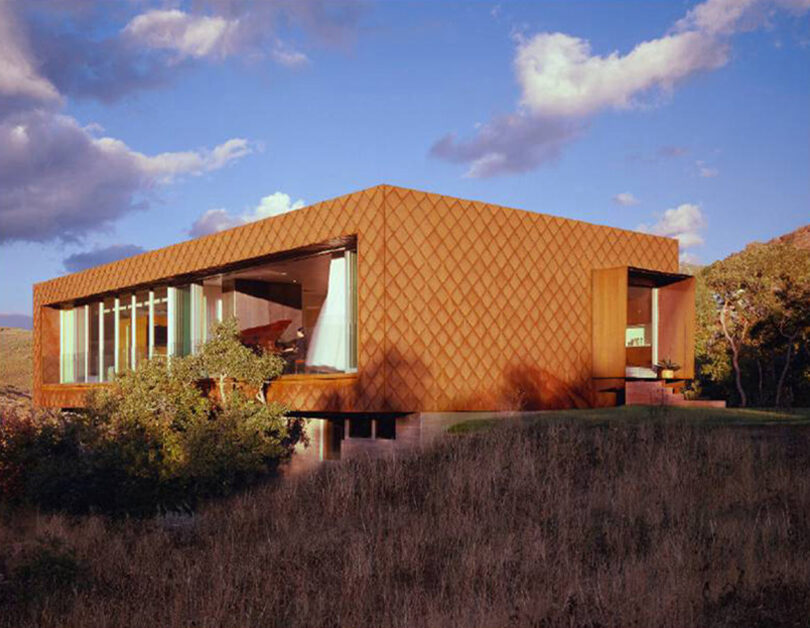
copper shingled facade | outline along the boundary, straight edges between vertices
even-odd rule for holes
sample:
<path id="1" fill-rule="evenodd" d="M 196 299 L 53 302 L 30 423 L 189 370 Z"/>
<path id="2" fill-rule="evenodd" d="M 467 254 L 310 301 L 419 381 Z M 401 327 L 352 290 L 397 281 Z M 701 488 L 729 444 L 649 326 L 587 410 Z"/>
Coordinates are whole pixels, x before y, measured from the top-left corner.
<path id="1" fill-rule="evenodd" d="M 34 398 L 37 405 L 80 406 L 88 385 L 43 384 L 45 359 L 59 353 L 59 341 L 54 339 L 52 305 L 190 274 L 349 236 L 357 236 L 358 270 L 358 373 L 338 376 L 285 376 L 273 384 L 269 395 L 301 410 L 370 411 L 425 411 L 586 405 L 598 402 L 592 391 L 592 270 L 626 265 L 664 272 L 678 272 L 678 246 L 675 240 L 386 185 L 381 185 L 275 217 L 45 282 L 34 286 Z"/>

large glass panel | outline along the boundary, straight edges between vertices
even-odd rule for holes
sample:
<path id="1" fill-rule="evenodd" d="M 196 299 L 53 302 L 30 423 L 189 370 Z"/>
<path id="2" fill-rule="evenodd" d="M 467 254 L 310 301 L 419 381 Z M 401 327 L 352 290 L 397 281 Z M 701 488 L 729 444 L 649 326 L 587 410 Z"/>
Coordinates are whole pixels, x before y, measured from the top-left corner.
<path id="1" fill-rule="evenodd" d="M 154 321 L 152 321 L 153 329 L 153 345 L 152 356 L 163 356 L 167 355 L 168 340 L 168 289 L 164 286 L 155 289 L 153 297 Z"/>
<path id="2" fill-rule="evenodd" d="M 100 355 L 99 353 L 100 341 L 100 326 L 99 315 L 101 304 L 97 302 L 87 306 L 89 315 L 88 322 L 88 344 L 87 373 L 86 382 L 99 382 L 99 377 Z"/>
<path id="3" fill-rule="evenodd" d="M 202 334 L 201 341 L 204 342 L 210 338 L 217 323 L 223 320 L 224 312 L 224 308 L 222 282 L 222 277 L 219 276 L 207 279 L 203 283 L 203 304 L 204 320 L 202 323 Z"/>
<path id="4" fill-rule="evenodd" d="M 628 286 L 627 328 L 626 339 L 626 346 L 651 346 L 652 342 L 651 330 L 652 320 L 652 288 L 644 286 Z"/>
<path id="5" fill-rule="evenodd" d="M 103 381 L 113 381 L 115 370 L 115 341 L 116 337 L 115 320 L 115 299 L 110 298 L 103 300 L 103 349 L 102 364 L 103 362 L 102 377 Z"/>
<path id="6" fill-rule="evenodd" d="M 132 312 L 132 299 L 130 294 L 124 294 L 119 297 L 119 303 L 118 350 L 118 369 L 121 371 L 131 367 L 132 343 L 132 331 L 133 327 Z"/>
<path id="7" fill-rule="evenodd" d="M 358 342 L 357 337 L 357 255 L 355 251 L 351 250 L 346 250 L 347 270 L 347 326 L 346 330 L 348 337 L 347 345 L 348 349 L 348 366 L 347 370 L 351 372 L 356 371 L 357 365 Z"/>
<path id="8" fill-rule="evenodd" d="M 81 306 L 73 309 L 74 326 L 73 330 L 74 340 L 74 382 L 85 382 L 87 370 L 86 358 L 87 356 L 86 349 L 87 333 L 86 306 Z"/>
<path id="9" fill-rule="evenodd" d="M 149 291 L 141 291 L 136 294 L 134 317 L 134 359 L 133 368 L 148 358 L 149 354 L 148 350 L 149 342 Z"/>
<path id="10" fill-rule="evenodd" d="M 60 383 L 82 383 L 86 381 L 86 354 L 85 343 L 87 338 L 86 319 L 86 306 L 81 306 L 74 308 L 68 308 L 60 310 Z"/>
<path id="11" fill-rule="evenodd" d="M 628 285 L 626 342 L 628 366 L 652 368 L 652 287 Z"/>
<path id="12" fill-rule="evenodd" d="M 349 369 L 348 332 L 348 275 L 345 253 L 331 255 L 329 266 L 326 294 L 312 329 L 311 338 L 307 353 L 306 362 L 308 369 L 327 372 L 331 371 L 344 372 Z"/>
<path id="13" fill-rule="evenodd" d="M 60 383 L 73 383 L 75 380 L 75 364 L 76 360 L 75 345 L 75 332 L 74 309 L 60 309 Z"/>
<path id="14" fill-rule="evenodd" d="M 356 329 L 357 301 L 356 253 L 352 250 L 340 250 L 265 264 L 223 275 L 221 281 L 223 316 L 227 317 L 232 310 L 238 321 L 243 341 L 249 345 L 278 352 L 286 359 L 286 372 L 292 374 L 353 372 L 357 367 L 357 333 Z"/>
<path id="15" fill-rule="evenodd" d="M 173 345 L 170 348 L 170 354 L 179 356 L 190 355 L 192 346 L 191 303 L 191 286 L 185 285 L 173 289 L 174 312 L 173 319 L 170 323 L 173 327 L 172 341 Z"/>

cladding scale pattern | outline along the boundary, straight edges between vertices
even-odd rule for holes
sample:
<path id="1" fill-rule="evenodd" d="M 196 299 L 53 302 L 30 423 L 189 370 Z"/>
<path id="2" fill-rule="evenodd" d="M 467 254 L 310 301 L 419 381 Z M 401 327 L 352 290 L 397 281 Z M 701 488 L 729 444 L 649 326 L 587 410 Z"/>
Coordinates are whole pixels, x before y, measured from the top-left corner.
<path id="1" fill-rule="evenodd" d="M 34 386 L 35 402 L 51 405 L 71 405 L 50 386 L 43 392 L 40 370 L 44 305 L 69 301 L 314 244 L 342 236 L 358 235 L 358 376 L 317 382 L 293 380 L 274 382 L 269 395 L 296 408 L 311 410 L 414 410 L 495 409 L 513 406 L 535 388 L 545 406 L 570 405 L 572 399 L 588 402 L 591 361 L 591 270 L 599 267 L 632 266 L 670 272 L 678 271 L 678 246 L 674 240 L 472 201 L 383 185 L 333 199 L 293 212 L 35 285 Z"/>

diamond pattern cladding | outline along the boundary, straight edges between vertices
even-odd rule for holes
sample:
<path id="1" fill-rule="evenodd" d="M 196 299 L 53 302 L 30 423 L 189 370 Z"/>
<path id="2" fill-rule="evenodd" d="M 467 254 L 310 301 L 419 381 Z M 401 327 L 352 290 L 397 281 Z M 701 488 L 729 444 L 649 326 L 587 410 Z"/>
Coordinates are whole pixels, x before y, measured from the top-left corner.
<path id="1" fill-rule="evenodd" d="M 546 371 L 574 389 L 589 388 L 591 365 L 591 269 L 627 265 L 666 271 L 678 271 L 677 244 L 671 240 L 528 212 L 392 187 L 387 197 L 385 301 L 386 353 L 386 398 L 393 407 L 438 410 L 497 408 L 511 372 Z"/>
<path id="2" fill-rule="evenodd" d="M 382 318 L 384 245 L 383 230 L 384 213 L 383 209 L 384 187 L 378 186 L 282 215 L 150 252 L 39 284 L 34 287 L 35 334 L 34 349 L 34 402 L 50 405 L 65 405 L 62 401 L 42 395 L 41 361 L 44 350 L 53 351 L 54 347 L 43 347 L 39 331 L 43 305 L 78 299 L 139 284 L 146 284 L 180 275 L 319 243 L 342 236 L 358 235 L 358 361 L 364 367 L 350 388 L 343 382 L 332 387 L 331 394 L 325 395 L 323 387 L 289 386 L 270 396 L 295 403 L 295 407 L 317 409 L 327 396 L 330 404 L 344 406 L 356 395 L 361 401 L 355 404 L 360 411 L 382 404 L 383 380 L 381 371 L 383 340 Z M 295 395 L 288 399 L 287 391 Z"/>
<path id="3" fill-rule="evenodd" d="M 41 329 L 41 306 L 113 291 L 354 234 L 358 236 L 359 376 L 330 382 L 278 381 L 269 395 L 301 410 L 438 410 L 499 408 L 514 373 L 546 373 L 565 385 L 579 390 L 589 387 L 591 364 L 591 269 L 631 265 L 670 272 L 678 271 L 677 243 L 673 240 L 391 186 L 378 186 L 294 212 L 39 284 L 34 288 L 35 324 Z M 35 399 L 44 402 L 39 364 L 43 349 L 39 332 L 35 332 Z"/>

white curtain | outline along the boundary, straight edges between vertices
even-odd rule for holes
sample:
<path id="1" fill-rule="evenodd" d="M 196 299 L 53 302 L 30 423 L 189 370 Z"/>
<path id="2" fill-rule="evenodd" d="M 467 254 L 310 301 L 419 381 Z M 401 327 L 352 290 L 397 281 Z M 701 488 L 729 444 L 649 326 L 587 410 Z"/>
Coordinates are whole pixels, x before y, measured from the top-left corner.
<path id="1" fill-rule="evenodd" d="M 306 361 L 307 366 L 331 369 L 342 372 L 348 370 L 347 329 L 347 271 L 346 256 L 341 256 L 330 259 L 327 295 L 310 338 Z"/>

